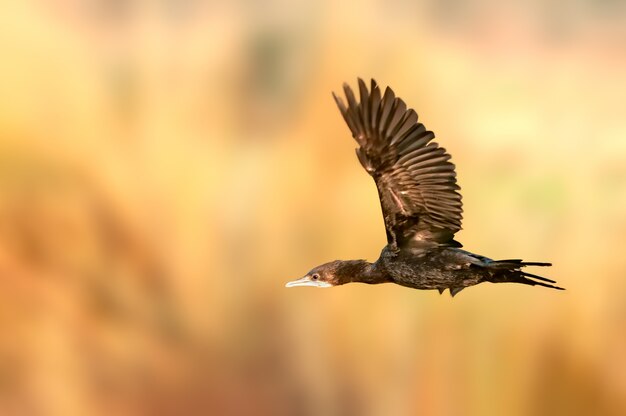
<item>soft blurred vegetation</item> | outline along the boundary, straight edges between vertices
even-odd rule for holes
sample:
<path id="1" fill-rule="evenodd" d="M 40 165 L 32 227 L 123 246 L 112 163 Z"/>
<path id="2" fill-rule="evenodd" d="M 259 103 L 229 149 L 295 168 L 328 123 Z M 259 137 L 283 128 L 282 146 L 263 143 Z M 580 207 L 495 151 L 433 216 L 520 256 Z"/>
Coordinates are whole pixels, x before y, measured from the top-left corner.
<path id="1" fill-rule="evenodd" d="M 0 5 L 0 413 L 4 415 L 175 415 L 626 415 L 626 76 L 626 5 L 623 1 L 369 0 L 365 1 L 39 0 L 4 0 Z M 464 193 L 465 229 L 457 236 L 467 249 L 493 257 L 555 262 L 545 273 L 567 288 L 566 292 L 512 285 L 481 285 L 454 297 L 390 286 L 350 285 L 329 290 L 285 289 L 283 284 L 326 260 L 376 257 L 386 241 L 375 188 L 354 157 L 354 143 L 329 94 L 357 77 L 373 77 L 403 97 L 452 154 Z"/>

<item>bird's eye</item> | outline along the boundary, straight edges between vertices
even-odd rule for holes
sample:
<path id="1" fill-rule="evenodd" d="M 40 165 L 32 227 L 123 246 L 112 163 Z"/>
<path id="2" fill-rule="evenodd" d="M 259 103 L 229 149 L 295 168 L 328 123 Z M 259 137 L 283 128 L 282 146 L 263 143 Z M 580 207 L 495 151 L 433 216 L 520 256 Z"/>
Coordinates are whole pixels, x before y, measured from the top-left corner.
<path id="1" fill-rule="evenodd" d="M 312 281 L 313 280 L 318 280 L 319 278 L 319 274 L 315 273 L 311 276 Z"/>

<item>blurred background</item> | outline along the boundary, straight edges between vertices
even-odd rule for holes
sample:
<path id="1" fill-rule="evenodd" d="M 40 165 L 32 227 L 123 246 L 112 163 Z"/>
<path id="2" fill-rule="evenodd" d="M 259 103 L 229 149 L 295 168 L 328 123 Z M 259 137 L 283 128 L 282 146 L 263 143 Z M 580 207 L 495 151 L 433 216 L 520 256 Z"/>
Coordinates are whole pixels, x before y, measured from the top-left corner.
<path id="1" fill-rule="evenodd" d="M 626 3 L 621 1 L 371 0 L 361 1 L 39 0 L 0 3 L 0 408 L 2 415 L 532 415 L 626 415 L 626 60 Z M 354 85 L 357 75 L 393 87 L 454 157 L 464 195 L 464 229 L 456 236 L 469 250 L 492 257 L 554 262 L 544 274 L 568 289 L 564 292 L 513 285 L 479 285 L 454 297 L 388 285 L 349 285 L 330 290 L 284 289 L 284 284 L 326 260 L 364 258 L 375 261 L 386 239 L 375 186 L 354 157 L 354 143 L 330 95 L 346 81 Z"/>

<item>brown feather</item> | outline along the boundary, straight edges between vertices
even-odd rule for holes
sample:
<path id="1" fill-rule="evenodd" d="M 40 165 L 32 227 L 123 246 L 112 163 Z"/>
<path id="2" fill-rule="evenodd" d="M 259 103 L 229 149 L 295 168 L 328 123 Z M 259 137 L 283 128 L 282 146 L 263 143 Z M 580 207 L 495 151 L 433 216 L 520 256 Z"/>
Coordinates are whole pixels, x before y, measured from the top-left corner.
<path id="1" fill-rule="evenodd" d="M 400 247 L 414 240 L 429 241 L 439 244 L 456 243 L 451 239 L 461 227 L 462 213 L 462 204 L 453 163 L 449 162 L 450 156 L 446 150 L 433 141 L 434 134 L 418 121 L 418 114 L 412 109 L 408 109 L 404 101 L 396 96 L 388 86 L 381 98 L 379 86 L 372 79 L 369 91 L 365 82 L 359 78 L 358 83 L 360 101 L 358 103 L 352 89 L 345 83 L 343 88 L 347 101 L 347 107 L 340 98 L 333 94 L 342 115 L 358 144 L 357 155 L 361 164 L 375 180 L 382 206 L 389 243 L 393 246 Z"/>

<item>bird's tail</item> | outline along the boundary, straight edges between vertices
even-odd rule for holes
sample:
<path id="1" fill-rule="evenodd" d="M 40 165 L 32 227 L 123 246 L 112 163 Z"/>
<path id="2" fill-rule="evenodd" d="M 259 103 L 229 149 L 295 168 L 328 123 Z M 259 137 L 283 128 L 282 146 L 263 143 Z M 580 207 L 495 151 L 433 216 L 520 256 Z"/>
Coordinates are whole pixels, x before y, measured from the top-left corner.
<path id="1" fill-rule="evenodd" d="M 509 259 L 509 260 L 491 261 L 487 267 L 491 272 L 485 280 L 490 282 L 497 283 L 509 282 L 525 284 L 534 286 L 535 285 L 561 290 L 565 290 L 564 288 L 554 285 L 556 281 L 540 276 L 525 272 L 519 269 L 528 266 L 551 266 L 551 263 L 533 262 L 525 262 L 520 259 Z"/>

